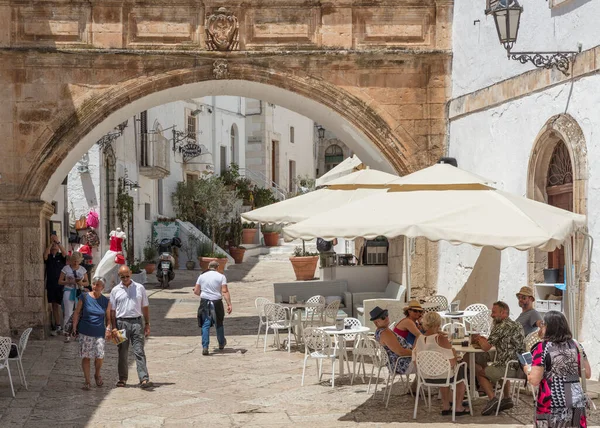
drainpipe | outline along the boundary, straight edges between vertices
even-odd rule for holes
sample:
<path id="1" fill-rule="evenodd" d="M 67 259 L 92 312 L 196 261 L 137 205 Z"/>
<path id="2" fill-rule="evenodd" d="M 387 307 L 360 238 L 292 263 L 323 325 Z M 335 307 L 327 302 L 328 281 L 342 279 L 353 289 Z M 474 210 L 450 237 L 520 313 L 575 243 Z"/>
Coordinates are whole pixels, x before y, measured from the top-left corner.
<path id="1" fill-rule="evenodd" d="M 212 149 L 213 157 L 213 172 L 216 172 L 216 156 L 217 152 L 216 129 L 216 96 L 212 96 L 212 103 L 213 107 L 211 131 L 212 142 L 212 146 L 213 150 Z M 219 157 L 220 155 L 220 150 L 219 152 Z"/>

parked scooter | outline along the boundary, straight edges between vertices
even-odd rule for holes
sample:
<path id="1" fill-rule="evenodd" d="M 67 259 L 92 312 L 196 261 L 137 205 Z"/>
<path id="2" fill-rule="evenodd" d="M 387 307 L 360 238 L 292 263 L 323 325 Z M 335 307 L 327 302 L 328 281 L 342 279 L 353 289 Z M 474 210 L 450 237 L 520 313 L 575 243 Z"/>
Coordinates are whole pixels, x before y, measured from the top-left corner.
<path id="1" fill-rule="evenodd" d="M 175 276 L 174 270 L 175 260 L 172 254 L 172 248 L 175 247 L 180 248 L 182 244 L 179 238 L 176 237 L 171 239 L 166 238 L 160 241 L 159 246 L 159 264 L 156 273 L 161 289 L 169 288 L 169 282 L 173 280 Z"/>

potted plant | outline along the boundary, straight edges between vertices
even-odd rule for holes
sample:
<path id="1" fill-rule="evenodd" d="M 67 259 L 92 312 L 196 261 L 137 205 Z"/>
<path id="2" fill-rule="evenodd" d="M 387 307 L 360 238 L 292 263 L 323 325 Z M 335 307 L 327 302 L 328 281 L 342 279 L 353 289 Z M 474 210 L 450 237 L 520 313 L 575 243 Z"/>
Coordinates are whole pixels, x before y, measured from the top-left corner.
<path id="1" fill-rule="evenodd" d="M 319 258 L 319 253 L 305 251 L 301 246 L 297 246 L 294 251 L 294 255 L 290 258 L 297 280 L 312 280 L 315 276 L 315 272 Z"/>
<path id="2" fill-rule="evenodd" d="M 156 267 L 156 259 L 158 255 L 157 247 L 158 243 L 150 237 L 148 237 L 146 241 L 145 247 L 143 249 L 144 260 L 143 263 L 147 274 L 151 274 L 155 271 Z"/>
<path id="3" fill-rule="evenodd" d="M 229 236 L 229 250 L 230 254 L 234 259 L 235 263 L 238 264 L 242 263 L 245 251 L 246 251 L 245 247 L 241 246 L 242 240 L 243 226 L 240 218 L 236 217 L 230 221 Z"/>
<path id="4" fill-rule="evenodd" d="M 189 270 L 193 270 L 195 267 L 195 262 L 194 257 L 196 256 L 197 248 L 200 242 L 198 237 L 194 235 L 189 235 L 186 243 L 182 245 L 182 249 L 186 255 L 187 259 L 186 264 L 186 268 Z"/>
<path id="5" fill-rule="evenodd" d="M 208 266 L 211 261 L 218 261 L 219 265 L 218 272 L 223 273 L 228 260 L 226 254 L 220 252 L 216 252 L 212 250 L 212 244 L 203 242 L 197 247 L 197 253 L 200 266 L 201 270 L 204 271 L 208 270 Z"/>
<path id="6" fill-rule="evenodd" d="M 262 227 L 262 231 L 264 239 L 264 246 L 277 246 L 279 239 L 279 230 L 280 230 L 279 226 L 268 224 Z"/>
<path id="7" fill-rule="evenodd" d="M 243 229 L 242 244 L 248 245 L 249 244 L 254 244 L 257 231 L 256 224 L 253 222 L 249 223 L 244 223 L 243 225 Z"/>

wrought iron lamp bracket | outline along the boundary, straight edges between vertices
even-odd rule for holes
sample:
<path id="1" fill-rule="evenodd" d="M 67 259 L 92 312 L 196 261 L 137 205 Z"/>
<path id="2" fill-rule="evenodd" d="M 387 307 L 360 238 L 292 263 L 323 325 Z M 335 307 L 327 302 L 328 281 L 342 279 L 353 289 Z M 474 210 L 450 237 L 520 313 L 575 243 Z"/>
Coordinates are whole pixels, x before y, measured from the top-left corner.
<path id="1" fill-rule="evenodd" d="M 539 68 L 551 69 L 555 68 L 562 72 L 564 75 L 568 75 L 570 66 L 574 60 L 575 56 L 580 52 L 576 51 L 543 52 L 511 52 L 512 44 L 508 46 L 504 45 L 507 50 L 507 55 L 509 59 L 516 60 L 523 64 L 530 62 L 535 66 Z"/>
<path id="2" fill-rule="evenodd" d="M 127 126 L 129 120 L 126 120 L 114 128 L 115 130 L 106 134 L 99 139 L 97 143 L 102 151 L 104 151 L 110 146 L 111 146 L 114 141 L 123 134 L 124 130 Z"/>

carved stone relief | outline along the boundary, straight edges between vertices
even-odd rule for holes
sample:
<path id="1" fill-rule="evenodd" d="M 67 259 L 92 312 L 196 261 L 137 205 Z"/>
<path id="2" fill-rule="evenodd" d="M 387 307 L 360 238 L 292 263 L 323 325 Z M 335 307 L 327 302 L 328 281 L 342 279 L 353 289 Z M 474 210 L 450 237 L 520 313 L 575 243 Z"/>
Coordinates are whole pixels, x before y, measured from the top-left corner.
<path id="1" fill-rule="evenodd" d="M 238 19 L 233 13 L 228 11 L 224 7 L 220 7 L 216 12 L 207 14 L 205 22 L 206 39 L 207 49 L 211 51 L 230 51 L 239 49 L 238 41 L 239 29 Z"/>
<path id="2" fill-rule="evenodd" d="M 215 60 L 213 64 L 213 74 L 215 79 L 224 79 L 228 78 L 229 73 L 227 60 L 219 59 L 220 60 Z"/>

